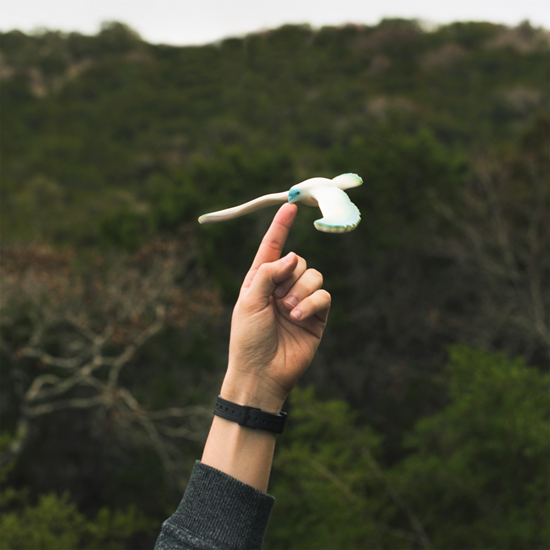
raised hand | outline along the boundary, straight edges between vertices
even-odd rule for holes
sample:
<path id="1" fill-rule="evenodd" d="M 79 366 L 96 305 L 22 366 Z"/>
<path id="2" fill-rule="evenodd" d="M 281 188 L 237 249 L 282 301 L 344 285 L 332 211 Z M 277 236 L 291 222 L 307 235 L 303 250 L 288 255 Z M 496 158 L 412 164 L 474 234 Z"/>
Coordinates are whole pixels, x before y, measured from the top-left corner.
<path id="1" fill-rule="evenodd" d="M 260 408 L 270 412 L 279 412 L 285 399 L 311 362 L 320 342 L 327 320 L 331 299 L 329 293 L 321 289 L 323 280 L 322 275 L 314 269 L 307 269 L 306 261 L 292 252 L 284 257 L 280 257 L 287 237 L 296 217 L 297 209 L 296 205 L 286 204 L 280 208 L 262 242 L 251 267 L 243 283 L 239 297 L 233 313 L 230 343 L 228 369 L 221 392 L 222 397 L 234 402 Z"/>

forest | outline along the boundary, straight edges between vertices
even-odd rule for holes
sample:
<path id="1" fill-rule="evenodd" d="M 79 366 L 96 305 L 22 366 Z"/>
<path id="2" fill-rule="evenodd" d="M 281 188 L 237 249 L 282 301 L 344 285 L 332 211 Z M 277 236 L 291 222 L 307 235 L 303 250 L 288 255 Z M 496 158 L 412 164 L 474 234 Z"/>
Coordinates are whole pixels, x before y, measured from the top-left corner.
<path id="1" fill-rule="evenodd" d="M 122 22 L 106 22 L 95 36 L 49 30 L 0 32 L 1 128 L 0 275 L 0 547 L 4 549 L 152 549 L 163 521 L 177 508 L 195 461 L 199 461 L 226 366 L 231 312 L 258 245 L 276 210 L 272 207 L 222 224 L 200 226 L 198 216 L 288 188 L 310 177 L 358 173 L 365 183 L 347 193 L 363 214 L 359 227 L 348 234 L 326 234 L 313 229 L 319 210 L 302 205 L 286 246 L 320 271 L 333 300 L 327 330 L 313 363 L 285 405 L 290 417 L 284 434 L 279 436 L 269 491 L 276 499 L 264 549 L 533 550 L 550 548 L 550 112 L 550 32 L 525 22 L 516 27 L 480 22 L 460 22 L 429 29 L 412 20 L 386 19 L 374 26 L 312 27 L 294 24 L 193 48 L 150 44 Z"/>

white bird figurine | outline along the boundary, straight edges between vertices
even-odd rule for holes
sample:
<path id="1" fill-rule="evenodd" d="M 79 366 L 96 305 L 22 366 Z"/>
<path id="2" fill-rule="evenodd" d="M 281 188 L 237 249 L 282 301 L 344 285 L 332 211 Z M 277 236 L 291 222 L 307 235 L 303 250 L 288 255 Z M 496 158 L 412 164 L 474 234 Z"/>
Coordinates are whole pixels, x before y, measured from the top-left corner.
<path id="1" fill-rule="evenodd" d="M 333 179 L 318 177 L 308 179 L 291 187 L 289 191 L 265 195 L 238 206 L 200 216 L 198 220 L 200 224 L 216 223 L 235 218 L 263 208 L 288 201 L 290 203 L 301 202 L 309 206 L 318 206 L 324 217 L 315 221 L 314 225 L 317 230 L 325 232 L 349 232 L 356 228 L 360 221 L 360 211 L 350 200 L 348 195 L 342 190 L 362 185 L 363 181 L 358 175 L 349 173 L 338 176 Z"/>

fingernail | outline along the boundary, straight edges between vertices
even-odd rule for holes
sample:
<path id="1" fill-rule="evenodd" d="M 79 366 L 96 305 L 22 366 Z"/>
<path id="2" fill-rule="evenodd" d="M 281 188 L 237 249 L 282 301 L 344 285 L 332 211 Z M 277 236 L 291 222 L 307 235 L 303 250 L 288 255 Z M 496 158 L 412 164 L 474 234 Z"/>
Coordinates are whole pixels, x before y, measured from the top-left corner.
<path id="1" fill-rule="evenodd" d="M 284 304 L 287 308 L 287 309 L 291 310 L 296 306 L 298 302 L 297 298 L 293 296 L 290 296 L 284 300 Z"/>
<path id="2" fill-rule="evenodd" d="M 279 286 L 275 288 L 274 293 L 274 294 L 276 298 L 281 298 L 285 295 L 285 291 L 284 287 L 280 286 Z"/>
<path id="3" fill-rule="evenodd" d="M 293 310 L 290 315 L 294 318 L 294 319 L 299 320 L 301 319 L 303 314 L 302 313 L 300 310 Z"/>

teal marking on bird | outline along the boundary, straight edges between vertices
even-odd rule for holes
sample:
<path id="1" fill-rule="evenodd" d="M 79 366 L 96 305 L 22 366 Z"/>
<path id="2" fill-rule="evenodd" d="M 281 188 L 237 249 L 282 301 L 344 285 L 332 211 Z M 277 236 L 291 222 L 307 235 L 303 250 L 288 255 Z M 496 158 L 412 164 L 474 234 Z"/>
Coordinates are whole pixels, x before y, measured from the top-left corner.
<path id="1" fill-rule="evenodd" d="M 309 206 L 318 206 L 324 217 L 315 221 L 314 225 L 317 230 L 325 232 L 349 232 L 356 228 L 361 218 L 359 210 L 351 201 L 344 190 L 362 185 L 363 181 L 358 175 L 349 173 L 340 175 L 332 179 L 319 177 L 311 178 L 293 186 L 289 191 L 271 194 L 263 196 L 238 206 L 203 215 L 198 220 L 200 224 L 216 223 L 236 218 L 254 211 L 270 206 L 288 201 L 290 203 L 300 202 Z"/>

